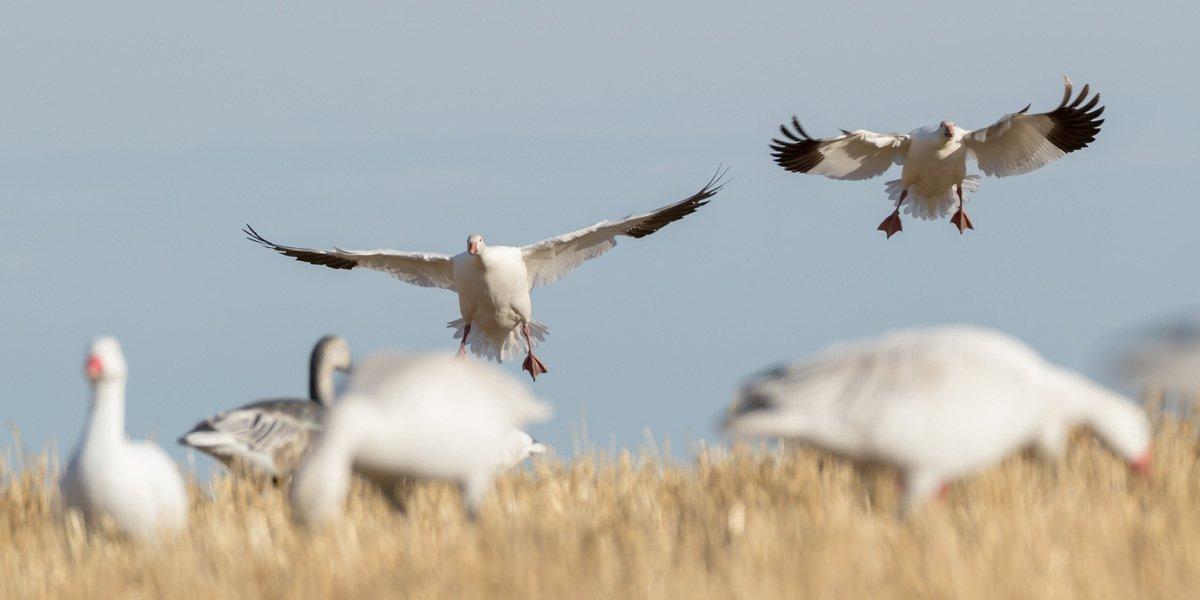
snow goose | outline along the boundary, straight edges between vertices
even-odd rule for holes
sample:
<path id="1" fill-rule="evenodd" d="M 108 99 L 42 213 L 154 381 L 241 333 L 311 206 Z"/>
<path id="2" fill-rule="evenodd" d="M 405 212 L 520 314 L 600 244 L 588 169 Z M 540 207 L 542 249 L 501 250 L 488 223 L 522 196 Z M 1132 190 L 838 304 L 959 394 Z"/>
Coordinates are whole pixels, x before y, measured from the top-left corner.
<path id="1" fill-rule="evenodd" d="M 338 517 L 353 472 L 387 488 L 409 478 L 446 480 L 459 484 L 468 515 L 475 516 L 497 471 L 508 466 L 514 457 L 514 431 L 526 423 L 547 419 L 551 408 L 534 398 L 518 380 L 487 364 L 460 360 L 448 355 L 407 356 L 383 353 L 363 361 L 350 376 L 346 391 L 326 415 L 322 430 L 295 475 L 290 499 L 301 523 L 316 526 Z"/>
<path id="2" fill-rule="evenodd" d="M 352 362 L 347 342 L 341 337 L 330 335 L 320 339 L 313 348 L 309 364 L 309 398 L 280 398 L 257 401 L 213 416 L 199 423 L 190 431 L 178 439 L 178 443 L 207 453 L 229 467 L 238 462 L 275 480 L 290 472 L 306 449 L 312 436 L 318 428 L 323 410 L 334 401 L 334 371 L 348 371 Z"/>
<path id="3" fill-rule="evenodd" d="M 902 207 L 915 218 L 930 219 L 945 217 L 951 206 L 956 208 L 951 220 L 961 233 L 973 226 L 964 209 L 969 194 L 979 187 L 979 176 L 966 174 L 966 158 L 973 156 L 981 170 L 987 175 L 1003 177 L 1027 173 L 1053 162 L 1066 154 L 1086 147 L 1094 141 L 1102 123 L 1103 106 L 1098 106 L 1099 94 L 1089 97 L 1089 86 L 1085 86 L 1072 102 L 1073 84 L 1065 77 L 1065 90 L 1060 106 L 1047 113 L 1027 114 L 1031 105 L 1001 118 L 987 127 L 973 131 L 960 128 L 948 120 L 904 134 L 871 132 L 866 130 L 844 131 L 842 136 L 823 139 L 813 138 L 805 132 L 796 118 L 792 118 L 793 132 L 784 125 L 780 127 L 784 139 L 773 138 L 771 148 L 776 162 L 787 171 L 823 175 L 834 179 L 861 180 L 880 176 L 893 164 L 903 165 L 900 179 L 887 182 L 886 188 L 895 210 L 877 227 L 889 237 L 902 230 L 899 213 Z"/>
<path id="4" fill-rule="evenodd" d="M 183 481 L 176 466 L 159 446 L 147 441 L 129 441 L 124 430 L 125 391 L 127 376 L 127 366 L 118 342 L 110 337 L 101 337 L 92 342 L 85 365 L 85 372 L 92 385 L 91 408 L 82 436 L 71 457 L 61 483 L 66 506 L 79 511 L 87 522 L 93 525 L 109 518 L 117 530 L 131 537 L 144 539 L 182 529 L 187 519 L 187 498 Z"/>
<path id="5" fill-rule="evenodd" d="M 952 480 L 995 463 L 1017 449 L 1034 446 L 1052 456 L 1061 453 L 1070 427 L 1077 423 L 1089 426 L 1100 439 L 1138 471 L 1149 469 L 1150 428 L 1143 412 L 1128 401 L 1065 369 L 1049 364 L 1024 344 L 996 331 L 970 327 L 941 327 L 895 332 L 876 340 L 835 345 L 805 362 L 768 371 L 747 383 L 736 397 L 723 425 L 729 434 L 787 438 L 816 446 L 850 458 L 893 465 L 900 471 L 904 489 L 902 513 L 911 510 Z"/>
<path id="6" fill-rule="evenodd" d="M 538 375 L 548 372 L 546 366 L 534 353 L 534 340 L 542 341 L 549 329 L 533 319 L 530 292 L 533 287 L 551 283 L 565 276 L 589 259 L 596 258 L 614 247 L 618 236 L 642 238 L 696 211 L 722 188 L 720 170 L 700 191 L 685 199 L 645 214 L 634 215 L 615 221 L 606 221 L 523 247 L 488 246 L 480 234 L 470 234 L 466 251 L 453 256 L 426 252 L 413 252 L 383 249 L 363 251 L 335 249 L 326 251 L 280 245 L 265 239 L 248 225 L 244 231 L 251 240 L 279 253 L 301 261 L 337 269 L 367 268 L 386 272 L 403 281 L 425 287 L 437 287 L 457 292 L 461 318 L 447 324 L 456 331 L 453 338 L 460 339 L 459 355 L 464 356 L 468 346 L 477 355 L 500 362 L 526 354 L 523 367 L 535 381 Z"/>

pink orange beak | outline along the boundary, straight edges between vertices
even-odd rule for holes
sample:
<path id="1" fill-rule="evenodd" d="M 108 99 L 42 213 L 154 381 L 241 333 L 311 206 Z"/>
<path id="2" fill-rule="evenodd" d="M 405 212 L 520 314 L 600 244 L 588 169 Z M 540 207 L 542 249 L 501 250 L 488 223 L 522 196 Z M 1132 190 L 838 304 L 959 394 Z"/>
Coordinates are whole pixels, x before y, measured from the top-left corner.
<path id="1" fill-rule="evenodd" d="M 1149 476 L 1151 472 L 1151 464 L 1152 462 L 1151 453 L 1148 451 L 1130 462 L 1129 467 L 1133 472 L 1143 477 Z"/>
<path id="2" fill-rule="evenodd" d="M 103 370 L 103 366 L 101 361 L 95 354 L 88 357 L 85 366 L 85 370 L 86 374 L 89 379 L 95 379 L 99 378 Z"/>
<path id="3" fill-rule="evenodd" d="M 468 253 L 472 255 L 478 255 L 478 243 L 472 243 L 468 245 Z"/>

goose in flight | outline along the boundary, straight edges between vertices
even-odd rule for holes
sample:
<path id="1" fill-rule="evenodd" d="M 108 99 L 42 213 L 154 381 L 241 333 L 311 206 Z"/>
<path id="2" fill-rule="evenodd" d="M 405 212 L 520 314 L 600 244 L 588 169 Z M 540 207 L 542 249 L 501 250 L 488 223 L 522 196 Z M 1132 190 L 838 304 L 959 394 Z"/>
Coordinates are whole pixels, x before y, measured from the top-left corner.
<path id="1" fill-rule="evenodd" d="M 149 441 L 130 441 L 125 433 L 125 391 L 127 379 L 127 364 L 118 342 L 112 337 L 98 337 L 90 346 L 84 369 L 92 388 L 91 406 L 83 434 L 70 459 L 61 483 L 65 506 L 71 510 L 78 510 L 89 525 L 94 526 L 108 518 L 118 531 L 132 538 L 143 540 L 164 534 L 177 533 L 187 524 L 188 501 L 183 479 L 175 464 L 159 446 Z"/>
<path id="2" fill-rule="evenodd" d="M 534 341 L 543 341 L 549 328 L 533 319 L 530 292 L 533 287 L 551 283 L 567 275 L 587 260 L 600 256 L 615 246 L 618 235 L 641 239 L 695 212 L 721 190 L 726 169 L 718 171 L 700 191 L 684 199 L 651 212 L 596 224 L 522 247 L 486 245 L 481 234 L 472 234 L 467 238 L 466 251 L 455 255 L 382 249 L 374 250 L 319 250 L 280 245 L 266 239 L 249 225 L 243 230 L 250 240 L 296 260 L 337 269 L 367 268 L 386 272 L 402 281 L 424 287 L 436 287 L 454 291 L 458 296 L 461 318 L 447 325 L 455 330 L 454 339 L 460 339 L 459 355 L 464 357 L 468 346 L 475 355 L 501 362 L 526 353 L 523 367 L 534 380 L 549 369 L 534 353 Z"/>
<path id="3" fill-rule="evenodd" d="M 312 349 L 309 365 L 309 398 L 277 398 L 261 400 L 215 415 L 199 423 L 190 431 L 178 439 L 178 443 L 208 453 L 228 467 L 235 463 L 239 463 L 254 471 L 262 473 L 276 480 L 290 472 L 304 452 L 319 426 L 322 414 L 334 401 L 334 371 L 349 371 L 352 362 L 347 342 L 339 336 L 328 335 L 321 338 Z"/>
<path id="4" fill-rule="evenodd" d="M 1049 363 L 1024 344 L 997 331 L 973 327 L 955 326 L 893 332 L 879 339 L 835 345 L 807 361 L 766 371 L 748 382 L 737 395 L 723 423 L 727 434 L 774 437 L 810 444 L 855 460 L 887 464 L 899 469 L 904 491 L 902 513 L 907 513 L 939 491 L 948 482 L 999 462 L 1012 452 L 1031 446 L 1048 459 L 1062 457 L 1072 427 L 1086 425 L 1135 471 L 1145 473 L 1150 467 L 1150 428 L 1144 412 L 1127 399 L 1105 389 L 1078 374 Z"/>
<path id="5" fill-rule="evenodd" d="M 469 517 L 477 515 L 496 474 L 524 457 L 534 440 L 515 432 L 528 423 L 548 419 L 552 409 L 535 397 L 521 381 L 493 366 L 443 355 L 410 355 L 386 353 L 368 358 L 357 366 L 349 378 L 346 391 L 327 412 L 323 427 L 296 473 L 290 496 L 297 519 L 308 526 L 319 526 L 339 517 L 352 476 L 357 475 L 393 492 L 398 482 L 415 478 L 457 482 Z"/>
<path id="6" fill-rule="evenodd" d="M 823 175 L 834 179 L 851 180 L 869 179 L 883 174 L 893 164 L 902 165 L 901 178 L 886 183 L 886 190 L 895 210 L 877 227 L 889 237 L 902 230 L 900 210 L 920 219 L 942 218 L 954 207 L 951 221 L 961 233 L 974 227 L 964 208 L 969 196 L 979 185 L 979 176 L 966 174 L 967 157 L 973 156 L 983 173 L 999 178 L 1031 172 L 1092 143 L 1100 129 L 1104 107 L 1099 105 L 1099 94 L 1090 97 L 1087 84 L 1072 101 L 1073 85 L 1065 76 L 1065 88 L 1061 104 L 1049 113 L 1028 114 L 1031 104 L 979 130 L 966 130 L 948 120 L 904 134 L 871 132 L 866 130 L 842 131 L 843 135 L 826 139 L 813 138 L 804 131 L 796 117 L 792 119 L 793 131 L 781 125 L 783 139 L 773 138 L 771 148 L 775 161 L 787 171 Z"/>

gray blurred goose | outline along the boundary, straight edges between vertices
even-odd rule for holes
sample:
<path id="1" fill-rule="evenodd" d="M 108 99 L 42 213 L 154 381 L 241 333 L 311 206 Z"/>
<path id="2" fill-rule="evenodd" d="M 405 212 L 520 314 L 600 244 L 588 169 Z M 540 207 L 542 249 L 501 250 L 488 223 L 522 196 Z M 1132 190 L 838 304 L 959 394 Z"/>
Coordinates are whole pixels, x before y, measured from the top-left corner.
<path id="1" fill-rule="evenodd" d="M 314 347 L 310 358 L 309 381 L 309 398 L 280 398 L 257 401 L 213 416 L 199 423 L 190 431 L 178 439 L 178 443 L 207 453 L 229 467 L 236 462 L 276 479 L 288 473 L 305 451 L 312 436 L 319 427 L 324 409 L 331 405 L 335 396 L 334 371 L 348 371 L 352 362 L 348 343 L 341 337 L 330 335 L 320 339 Z"/>

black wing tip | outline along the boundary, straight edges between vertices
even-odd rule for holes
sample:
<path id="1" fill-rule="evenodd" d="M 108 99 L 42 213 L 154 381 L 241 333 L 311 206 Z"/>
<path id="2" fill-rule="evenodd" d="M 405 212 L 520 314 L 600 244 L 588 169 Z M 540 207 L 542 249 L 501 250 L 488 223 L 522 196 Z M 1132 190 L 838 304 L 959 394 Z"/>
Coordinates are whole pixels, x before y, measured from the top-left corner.
<path id="1" fill-rule="evenodd" d="M 623 234 L 636 239 L 644 237 L 656 232 L 672 222 L 679 220 L 695 212 L 701 207 L 707 205 L 715 195 L 723 189 L 733 179 L 725 177 L 731 168 L 722 164 L 701 190 L 686 198 L 659 210 L 640 223 L 625 230 Z"/>
<path id="2" fill-rule="evenodd" d="M 248 240 L 275 250 L 279 249 L 279 246 L 268 240 L 256 231 L 248 222 L 241 231 L 246 235 Z"/>
<path id="3" fill-rule="evenodd" d="M 790 172 L 807 173 L 822 161 L 822 157 L 818 149 L 823 140 L 812 138 L 801 126 L 797 118 L 794 114 L 790 122 L 795 132 L 788 130 L 787 123 L 780 125 L 780 131 L 786 139 L 772 138 L 770 147 L 774 161 L 782 168 Z"/>
<path id="4" fill-rule="evenodd" d="M 282 255 L 291 257 L 298 261 L 324 266 L 336 269 L 352 269 L 358 265 L 357 261 L 325 252 L 285 246 L 272 242 L 261 235 L 250 225 L 246 224 L 242 231 L 247 235 L 247 239 Z"/>
<path id="5" fill-rule="evenodd" d="M 1105 120 L 1098 118 L 1104 113 L 1105 107 L 1099 104 L 1101 97 L 1099 93 L 1091 94 L 1090 84 L 1085 84 L 1077 95 L 1073 95 L 1073 85 L 1069 78 L 1065 78 L 1064 96 L 1058 107 L 1046 114 L 1052 121 L 1053 127 L 1045 136 L 1056 148 L 1065 153 L 1070 153 L 1087 147 L 1094 142 Z"/>
<path id="6" fill-rule="evenodd" d="M 713 197 L 718 193 L 728 184 L 734 180 L 730 177 L 726 177 L 732 168 L 721 163 L 718 167 L 714 174 L 701 190 L 694 196 L 703 196 L 701 205 L 707 204 L 709 198 Z"/>

